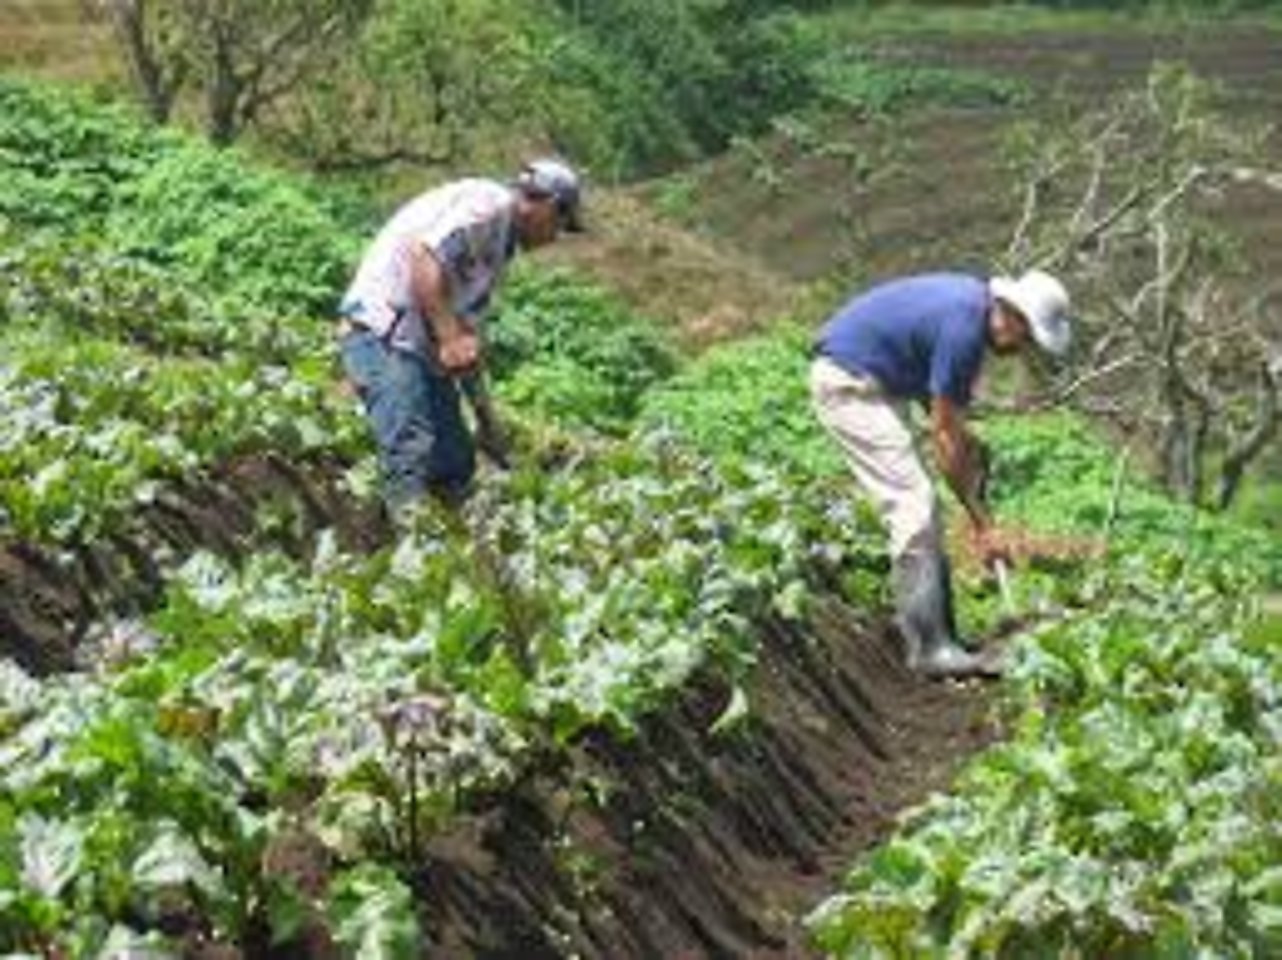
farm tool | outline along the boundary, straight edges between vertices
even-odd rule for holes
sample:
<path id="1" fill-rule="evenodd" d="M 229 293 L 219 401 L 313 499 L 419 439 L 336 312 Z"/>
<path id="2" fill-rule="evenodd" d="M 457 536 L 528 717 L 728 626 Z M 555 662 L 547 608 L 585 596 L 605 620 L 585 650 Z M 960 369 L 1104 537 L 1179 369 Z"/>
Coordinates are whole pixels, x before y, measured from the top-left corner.
<path id="1" fill-rule="evenodd" d="M 502 470 L 510 470 L 512 465 L 510 444 L 497 415 L 482 371 L 478 369 L 466 372 L 458 377 L 459 386 L 472 409 L 476 423 L 476 442 L 478 449 Z"/>
<path id="2" fill-rule="evenodd" d="M 990 447 L 977 437 L 972 437 L 971 442 L 975 462 L 975 499 L 983 508 L 991 513 L 989 499 L 992 459 Z M 998 587 L 1003 617 L 1013 619 L 1016 615 L 1016 608 L 1010 581 L 1009 558 L 1000 553 L 992 559 L 988 567 L 995 579 Z"/>

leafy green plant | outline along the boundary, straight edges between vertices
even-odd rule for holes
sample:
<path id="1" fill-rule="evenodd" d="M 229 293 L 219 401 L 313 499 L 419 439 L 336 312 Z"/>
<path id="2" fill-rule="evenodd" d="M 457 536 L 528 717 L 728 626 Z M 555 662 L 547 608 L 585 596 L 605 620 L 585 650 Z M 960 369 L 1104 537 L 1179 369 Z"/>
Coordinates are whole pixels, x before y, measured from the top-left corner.
<path id="1" fill-rule="evenodd" d="M 123 255 L 166 268 L 176 279 L 209 299 L 253 304 L 283 315 L 327 314 L 360 246 L 355 230 L 300 180 L 252 168 L 233 153 L 214 151 L 176 133 L 150 127 L 124 109 L 93 103 L 83 97 L 5 79 L 0 87 L 0 168 L 9 183 L 0 206 L 0 223 L 8 221 L 15 236 L 41 227 L 70 238 L 103 235 L 95 247 L 112 256 Z M 77 248 L 67 247 L 67 259 L 78 261 Z"/>
<path id="2" fill-rule="evenodd" d="M 111 244 L 122 252 L 169 266 L 192 287 L 242 299 L 283 314 L 328 315 L 359 251 L 359 242 L 314 199 L 286 178 L 249 168 L 232 154 L 193 145 L 168 152 L 145 173 L 123 188 L 106 226 Z"/>
<path id="3" fill-rule="evenodd" d="M 177 136 L 151 131 L 133 112 L 116 105 L 95 102 L 86 96 L 66 91 L 43 90 L 30 83 L 0 76 L 0 170 L 4 171 L 7 186 L 0 200 L 0 219 L 7 219 L 25 229 L 54 228 L 85 233 L 100 225 L 115 203 L 120 185 L 142 175 L 156 159 L 178 142 Z"/>
<path id="4" fill-rule="evenodd" d="M 949 797 L 938 797 L 912 817 L 901 834 L 854 869 L 840 893 L 823 903 L 809 918 L 819 944 L 832 955 L 949 953 L 1005 955 L 1034 951 L 1041 955 L 1268 955 L 1282 945 L 1276 870 L 1279 854 L 1276 743 L 1282 686 L 1275 645 L 1244 635 L 1250 607 L 1242 599 L 1250 581 L 1227 566 L 1199 567 L 1151 549 L 1085 575 L 1080 587 L 1091 606 L 1017 643 L 1009 686 L 1012 739 L 971 765 Z"/>
<path id="5" fill-rule="evenodd" d="M 417 951 L 421 942 L 419 927 L 409 892 L 401 880 L 390 870 L 371 864 L 364 864 L 340 875 L 331 894 L 329 911 L 334 920 L 337 941 L 362 960 L 373 960 L 411 956 Z"/>
<path id="6" fill-rule="evenodd" d="M 500 381 L 512 379 L 503 389 L 512 400 L 565 423 L 619 430 L 635 416 L 644 393 L 675 370 L 676 360 L 654 323 L 632 312 L 610 294 L 560 273 L 540 274 L 518 272 L 504 296 L 489 331 L 492 371 Z"/>
<path id="7" fill-rule="evenodd" d="M 133 509 L 157 496 L 160 482 L 213 465 L 232 456 L 271 449 L 356 456 L 368 449 L 367 431 L 350 400 L 333 393 L 329 363 L 300 361 L 292 368 L 267 366 L 247 356 L 224 360 L 159 358 L 107 340 L 69 338 L 57 332 L 19 331 L 4 338 L 5 362 L 0 368 L 0 405 L 9 426 L 0 444 L 5 454 L 0 469 L 0 502 L 6 527 L 31 540 L 81 541 L 111 529 Z"/>
<path id="8" fill-rule="evenodd" d="M 336 933 L 345 943 L 395 944 L 412 935 L 404 889 L 388 870 L 419 861 L 425 840 L 448 823 L 464 797 L 513 782 L 528 761 L 603 726 L 627 734 L 702 671 L 740 680 L 756 659 L 749 623 L 771 610 L 793 617 L 803 612 L 817 567 L 840 573 L 876 564 L 880 545 L 861 513 L 834 507 L 821 490 L 802 497 L 772 468 L 745 463 L 718 467 L 658 435 L 592 446 L 562 442 L 556 450 L 524 452 L 525 468 L 489 476 L 462 517 L 424 510 L 395 544 L 369 555 L 344 555 L 326 538 L 309 564 L 261 553 L 241 566 L 199 553 L 177 570 L 162 607 L 146 621 L 109 624 L 104 648 L 117 651 L 93 673 L 33 681 L 11 667 L 0 673 L 0 864 L 18 865 L 0 872 L 0 947 L 65 946 L 68 917 L 95 924 L 93 937 L 130 920 L 137 935 L 153 931 L 175 885 L 218 935 L 235 940 L 278 898 L 259 866 L 261 848 L 283 818 L 318 838 L 346 870 L 329 890 Z M 38 884 L 22 879 L 23 845 L 41 837 Z M 541 467 L 541 457 L 558 457 L 559 469 Z M 288 926 L 290 910 L 273 913 Z"/>
<path id="9" fill-rule="evenodd" d="M 669 428 L 707 453 L 723 460 L 749 458 L 784 466 L 803 475 L 826 478 L 845 472 L 838 452 L 810 410 L 806 388 L 810 358 L 809 334 L 801 328 L 784 329 L 779 332 L 721 347 L 696 360 L 670 380 L 646 395 L 639 420 L 644 426 Z"/>

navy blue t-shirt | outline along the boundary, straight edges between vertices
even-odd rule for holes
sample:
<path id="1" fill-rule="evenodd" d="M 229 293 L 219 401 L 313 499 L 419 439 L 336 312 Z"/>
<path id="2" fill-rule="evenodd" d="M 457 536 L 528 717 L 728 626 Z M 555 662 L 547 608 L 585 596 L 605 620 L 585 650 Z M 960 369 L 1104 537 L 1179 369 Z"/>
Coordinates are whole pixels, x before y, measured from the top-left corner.
<path id="1" fill-rule="evenodd" d="M 873 376 L 892 397 L 922 399 L 944 395 L 962 407 L 968 405 L 983 362 L 991 300 L 987 281 L 967 274 L 935 273 L 892 280 L 876 286 L 851 300 L 823 326 L 816 343 L 818 352 L 851 373 Z"/>

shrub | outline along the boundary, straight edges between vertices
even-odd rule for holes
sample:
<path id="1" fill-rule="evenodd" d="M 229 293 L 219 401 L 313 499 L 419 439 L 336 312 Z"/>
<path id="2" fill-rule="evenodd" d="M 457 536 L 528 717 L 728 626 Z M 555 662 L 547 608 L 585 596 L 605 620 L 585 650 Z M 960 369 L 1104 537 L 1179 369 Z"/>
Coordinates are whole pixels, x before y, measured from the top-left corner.
<path id="1" fill-rule="evenodd" d="M 251 170 L 238 156 L 193 145 L 169 152 L 124 191 L 123 202 L 112 215 L 108 229 L 112 242 L 126 253 L 170 266 L 194 284 L 220 294 L 229 294 L 282 312 L 319 313 L 332 309 L 360 246 L 318 201 L 281 175 Z"/>

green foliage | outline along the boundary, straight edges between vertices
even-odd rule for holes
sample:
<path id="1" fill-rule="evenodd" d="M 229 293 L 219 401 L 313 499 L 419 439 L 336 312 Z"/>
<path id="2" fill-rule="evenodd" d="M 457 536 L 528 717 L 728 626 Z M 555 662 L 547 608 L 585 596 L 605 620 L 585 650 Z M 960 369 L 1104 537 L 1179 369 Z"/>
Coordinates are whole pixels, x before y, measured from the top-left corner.
<path id="1" fill-rule="evenodd" d="M 950 106 L 983 106 L 1016 104 L 1027 98 L 1027 91 L 1020 83 L 979 71 L 927 66 L 882 64 L 855 50 L 841 50 L 825 57 L 814 69 L 817 92 L 825 100 L 841 109 L 870 114 L 888 113 L 900 110 L 910 105 L 935 104 Z"/>
<path id="2" fill-rule="evenodd" d="M 291 151 L 323 169 L 340 171 L 374 169 L 392 159 L 454 168 L 465 163 L 510 165 L 512 144 L 535 140 L 563 117 L 563 108 L 585 106 L 583 91 L 572 91 L 562 105 L 548 75 L 555 56 L 553 35 L 544 23 L 549 12 L 540 0 L 472 0 L 450 3 L 423 3 L 416 0 L 387 0 L 378 4 L 364 29 L 354 36 L 351 54 L 337 59 L 301 93 L 288 117 L 277 118 L 270 135 L 283 140 Z"/>
<path id="3" fill-rule="evenodd" d="M 634 419 L 645 392 L 675 371 L 676 359 L 654 323 L 630 311 L 616 298 L 601 289 L 583 284 L 566 274 L 517 272 L 512 278 L 488 332 L 491 349 L 491 370 L 503 384 L 501 392 L 516 405 L 568 425 L 585 425 L 617 432 Z"/>
<path id="4" fill-rule="evenodd" d="M 374 864 L 363 864 L 339 876 L 331 895 L 330 913 L 334 916 L 337 941 L 359 960 L 396 960 L 414 955 L 421 942 L 421 935 L 409 890 L 393 871 Z"/>
<path id="5" fill-rule="evenodd" d="M 789 10 L 746 0 L 614 0 L 570 3 L 559 0 L 470 0 L 445 4 L 390 0 L 378 5 L 349 57 L 339 58 L 298 96 L 290 112 L 271 116 L 269 136 L 282 139 L 292 152 L 328 170 L 362 170 L 397 161 L 453 169 L 510 163 L 513 147 L 550 142 L 585 165 L 602 181 L 660 170 L 725 147 L 732 135 L 762 132 L 773 115 L 801 106 L 815 89 L 809 67 L 819 56 L 823 38 Z"/>
<path id="6" fill-rule="evenodd" d="M 216 302 L 205 292 L 176 282 L 172 272 L 147 260 L 120 255 L 98 237 L 79 235 L 61 236 L 38 232 L 21 239 L 0 224 L 0 321 L 6 325 L 57 331 L 60 335 L 73 338 L 87 335 L 125 342 L 154 354 L 195 354 L 211 357 L 236 352 L 252 355 L 265 363 L 284 363 L 303 354 L 319 352 L 327 345 L 326 329 L 316 324 L 289 322 L 258 307 L 226 301 Z"/>
<path id="7" fill-rule="evenodd" d="M 142 175 L 177 139 L 154 133 L 145 127 L 132 112 L 119 106 L 97 103 L 82 94 L 41 90 L 26 82 L 0 76 L 0 169 L 5 179 L 5 189 L 0 196 L 0 220 L 7 220 L 24 230 L 51 227 L 74 232 L 91 232 L 100 225 L 115 203 L 120 185 Z"/>
<path id="8" fill-rule="evenodd" d="M 170 151 L 121 190 L 107 225 L 109 242 L 123 253 L 173 268 L 180 278 L 195 288 L 229 295 L 281 313 L 325 315 L 333 308 L 335 296 L 360 250 L 357 241 L 315 199 L 284 177 L 251 168 L 233 154 L 191 145 Z"/>
<path id="9" fill-rule="evenodd" d="M 97 112 L 82 101 L 15 85 L 3 89 L 14 105 L 32 107 L 24 122 L 0 128 L 6 146 L 0 166 L 38 177 L 19 181 L 18 201 L 39 197 L 33 220 L 0 220 L 0 338 L 6 362 L 0 370 L 0 405 L 10 419 L 0 480 L 0 515 L 6 528 L 32 540 L 76 541 L 109 533 L 172 480 L 232 456 L 263 450 L 356 457 L 368 448 L 368 430 L 352 401 L 338 394 L 331 326 L 318 315 L 336 300 L 360 240 L 350 224 L 369 225 L 359 196 L 324 203 L 283 175 L 254 170 L 237 156 L 155 133 L 119 111 Z M 674 370 L 675 361 L 656 328 L 601 291 L 567 277 L 519 271 L 503 294 L 501 317 L 494 326 L 494 367 L 507 397 L 537 415 L 618 432 L 634 416 L 642 392 Z M 108 150 L 118 167 L 103 175 L 96 151 Z M 77 217 L 78 204 L 92 195 L 95 216 Z M 30 184 L 59 183 L 56 191 Z"/>
<path id="10" fill-rule="evenodd" d="M 555 355 L 522 366 L 499 384 L 498 394 L 505 403 L 541 421 L 569 427 L 588 427 L 608 433 L 618 433 L 627 428 L 628 420 L 625 408 L 632 406 L 631 402 L 620 397 L 607 378 L 572 359 Z"/>
<path id="11" fill-rule="evenodd" d="M 724 147 L 733 135 L 761 132 L 772 117 L 800 105 L 814 92 L 808 67 L 818 55 L 818 35 L 805 29 L 798 15 L 747 0 L 716 0 L 710 3 L 691 3 L 686 0 L 615 0 L 571 3 L 557 2 L 567 13 L 567 59 L 557 79 L 574 87 L 586 83 L 599 94 L 602 114 L 615 130 L 610 139 L 617 150 L 611 166 L 620 172 L 650 171 Z"/>
<path id="12" fill-rule="evenodd" d="M 109 531 L 138 507 L 156 498 L 163 480 L 183 476 L 236 455 L 271 449 L 303 454 L 324 452 L 354 455 L 367 449 L 366 429 L 350 402 L 333 394 L 328 364 L 296 362 L 293 368 L 274 367 L 245 356 L 220 360 L 157 358 L 107 340 L 24 332 L 4 337 L 4 364 L 0 368 L 0 407 L 7 426 L 0 444 L 0 513 L 5 528 L 32 540 L 79 541 Z"/>
<path id="13" fill-rule="evenodd" d="M 1227 564 L 1196 567 L 1157 548 L 1133 554 L 1083 576 L 1079 587 L 1090 606 L 1017 643 L 1007 691 L 1011 699 L 1011 740 L 971 765 L 952 796 L 934 799 L 897 837 L 853 870 L 841 892 L 809 918 L 820 945 L 832 955 L 1003 955 L 1264 956 L 1282 947 L 1279 907 L 1279 767 L 1276 746 L 1282 699 L 1277 642 L 1247 636 L 1249 579 Z"/>
<path id="14" fill-rule="evenodd" d="M 581 31 L 565 30 L 552 50 L 548 67 L 559 100 L 566 100 L 577 109 L 557 111 L 551 130 L 555 141 L 565 143 L 568 153 L 581 158 L 601 181 L 608 182 L 677 164 L 696 155 L 696 149 L 680 118 L 671 113 L 642 66 L 602 52 L 592 35 Z"/>
<path id="15" fill-rule="evenodd" d="M 1276 473 L 1276 469 L 1265 463 L 1260 471 L 1259 477 L 1246 484 L 1238 501 L 1234 504 L 1230 516 L 1240 524 L 1272 531 L 1282 537 L 1282 480 L 1273 479 L 1271 475 Z"/>
<path id="16" fill-rule="evenodd" d="M 810 360 L 810 335 L 800 327 L 715 349 L 686 367 L 680 374 L 646 394 L 640 417 L 641 424 L 668 428 L 719 460 L 751 459 L 777 464 L 807 476 L 832 476 L 844 472 L 843 462 L 810 409 L 806 387 Z"/>
<path id="17" fill-rule="evenodd" d="M 0 209 L 0 225 L 8 222 L 4 243 L 27 242 L 30 230 L 51 229 L 66 244 L 64 258 L 75 262 L 84 243 L 109 258 L 140 260 L 171 273 L 176 286 L 186 286 L 201 297 L 295 315 L 327 313 L 359 247 L 350 225 L 342 223 L 314 193 L 283 175 L 252 169 L 234 154 L 214 151 L 147 125 L 123 110 L 96 105 L 73 94 L 43 90 L 6 79 L 0 89 L 5 109 L 0 115 L 0 170 L 8 184 Z"/>
<path id="18" fill-rule="evenodd" d="M 699 185 L 696 177 L 687 171 L 666 177 L 655 183 L 652 202 L 655 209 L 664 216 L 681 223 L 691 224 L 696 211 Z"/>
<path id="19" fill-rule="evenodd" d="M 1197 562 L 1230 562 L 1265 582 L 1282 583 L 1282 545 L 1267 533 L 1169 499 L 1143 473 L 1143 466 L 1126 455 L 1120 456 L 1077 416 L 1065 415 L 1002 419 L 983 424 L 982 433 L 991 444 L 994 458 L 991 494 L 1004 515 L 1044 530 L 1110 536 L 1121 551 L 1159 543 Z"/>
<path id="20" fill-rule="evenodd" d="M 234 156 L 192 146 L 178 137 L 151 129 L 123 111 L 98 107 L 81 98 L 5 81 L 3 95 L 11 109 L 0 115 L 0 173 L 13 178 L 12 205 L 0 219 L 0 338 L 0 400 L 7 422 L 0 482 L 0 512 L 5 530 L 36 541 L 76 542 L 107 533 L 158 494 L 164 482 L 234 455 L 270 448 L 354 455 L 367 447 L 365 431 L 350 402 L 334 396 L 328 327 L 300 315 L 332 303 L 352 239 L 318 201 L 283 177 L 251 170 Z"/>
<path id="21" fill-rule="evenodd" d="M 1017 597 L 1053 618 L 1015 639 L 1004 693 L 1010 741 L 972 763 L 950 796 L 934 799 L 889 843 L 855 867 L 841 891 L 816 909 L 809 921 L 819 945 L 831 955 L 1236 955 L 1269 955 L 1282 945 L 1275 864 L 1279 855 L 1276 745 L 1282 706 L 1279 634 L 1259 617 L 1253 598 L 1265 584 L 1282 583 L 1282 545 L 1266 532 L 1237 526 L 1164 497 L 1075 416 L 988 420 L 982 428 L 994 457 L 993 493 L 1000 520 L 1068 533 L 1110 536 L 1108 554 L 1091 565 L 1063 562 L 1051 573 L 1023 569 L 1015 576 Z M 972 619 L 984 598 L 971 595 L 965 604 Z"/>

